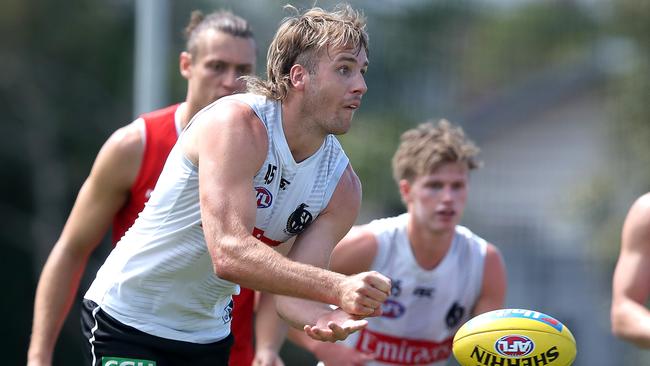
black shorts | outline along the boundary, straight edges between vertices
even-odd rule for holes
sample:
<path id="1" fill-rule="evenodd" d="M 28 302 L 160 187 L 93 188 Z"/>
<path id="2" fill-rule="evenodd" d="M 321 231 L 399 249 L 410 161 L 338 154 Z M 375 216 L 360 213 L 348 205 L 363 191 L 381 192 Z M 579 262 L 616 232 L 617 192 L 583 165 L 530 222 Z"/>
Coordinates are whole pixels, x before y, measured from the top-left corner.
<path id="1" fill-rule="evenodd" d="M 81 323 L 84 339 L 84 355 L 87 361 L 86 365 L 99 366 L 119 366 L 123 365 L 146 366 L 171 366 L 180 365 L 195 366 L 207 365 L 214 366 L 228 366 L 229 351 L 234 339 L 231 335 L 220 341 L 207 344 L 200 344 L 174 340 L 153 336 L 121 323 L 104 312 L 92 301 L 84 299 L 81 314 Z"/>

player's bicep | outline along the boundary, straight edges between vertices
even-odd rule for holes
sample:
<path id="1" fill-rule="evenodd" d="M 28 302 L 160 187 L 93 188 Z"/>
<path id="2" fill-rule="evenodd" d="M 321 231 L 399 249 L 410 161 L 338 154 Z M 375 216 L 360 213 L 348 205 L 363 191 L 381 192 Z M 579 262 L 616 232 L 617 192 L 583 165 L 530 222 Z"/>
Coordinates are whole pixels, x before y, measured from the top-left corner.
<path id="1" fill-rule="evenodd" d="M 638 302 L 643 303 L 647 300 L 650 295 L 650 254 L 650 196 L 644 195 L 636 201 L 626 219 L 622 233 L 622 237 L 621 250 L 614 275 L 613 288 L 613 293 L 615 298 L 619 296 L 628 297 Z"/>
<path id="2" fill-rule="evenodd" d="M 206 113 L 194 123 L 199 123 L 194 131 L 196 135 L 199 172 L 199 191 L 203 226 L 209 244 L 214 243 L 217 238 L 239 237 L 250 234 L 255 221 L 255 197 L 252 185 L 253 178 L 263 163 L 268 145 L 265 129 L 259 120 L 248 112 L 249 108 L 237 105 L 232 108 L 221 108 L 218 116 L 214 113 Z"/>
<path id="3" fill-rule="evenodd" d="M 615 298 L 621 297 L 630 298 L 640 303 L 644 303 L 650 295 L 650 281 L 647 280 L 650 278 L 650 257 L 641 252 L 628 249 L 621 251 L 614 275 L 614 280 L 613 293 Z"/>

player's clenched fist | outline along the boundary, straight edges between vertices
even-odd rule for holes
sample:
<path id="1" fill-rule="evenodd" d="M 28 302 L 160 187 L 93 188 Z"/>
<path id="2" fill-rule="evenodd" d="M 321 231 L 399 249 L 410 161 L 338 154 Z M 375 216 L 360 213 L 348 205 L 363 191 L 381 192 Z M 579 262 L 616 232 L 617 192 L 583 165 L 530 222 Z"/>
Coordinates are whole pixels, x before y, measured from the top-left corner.
<path id="1" fill-rule="evenodd" d="M 381 304 L 389 297 L 391 286 L 391 282 L 389 278 L 376 271 L 364 272 L 355 275 L 349 276 L 340 283 L 339 289 L 341 309 L 350 314 L 362 316 L 376 316 L 381 314 Z"/>

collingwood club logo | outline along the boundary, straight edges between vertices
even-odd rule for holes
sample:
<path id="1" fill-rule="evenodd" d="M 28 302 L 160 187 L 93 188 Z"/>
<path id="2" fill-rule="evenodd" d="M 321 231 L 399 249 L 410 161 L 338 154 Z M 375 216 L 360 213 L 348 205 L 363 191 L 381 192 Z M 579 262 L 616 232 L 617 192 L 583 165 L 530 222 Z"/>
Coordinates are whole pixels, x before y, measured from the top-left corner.
<path id="1" fill-rule="evenodd" d="M 445 320 L 447 325 L 450 329 L 455 327 L 459 324 L 463 317 L 465 313 L 465 308 L 458 303 L 459 302 L 454 302 L 452 306 L 449 309 L 446 315 Z"/>
<path id="2" fill-rule="evenodd" d="M 286 227 L 286 231 L 291 234 L 298 234 L 305 230 L 309 226 L 313 219 L 313 217 L 311 213 L 305 209 L 308 205 L 302 202 L 296 209 L 289 217 L 287 223 Z"/>

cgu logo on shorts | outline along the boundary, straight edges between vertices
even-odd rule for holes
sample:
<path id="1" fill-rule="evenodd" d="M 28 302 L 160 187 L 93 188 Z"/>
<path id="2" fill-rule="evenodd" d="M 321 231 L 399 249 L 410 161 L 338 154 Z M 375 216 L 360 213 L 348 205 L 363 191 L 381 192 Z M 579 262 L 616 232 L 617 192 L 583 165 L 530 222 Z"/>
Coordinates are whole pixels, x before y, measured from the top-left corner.
<path id="1" fill-rule="evenodd" d="M 534 342 L 529 338 L 525 336 L 519 335 L 508 335 L 502 337 L 496 341 L 494 346 L 496 351 L 500 354 L 507 357 L 521 357 L 525 356 L 529 354 L 534 350 L 535 346 Z"/>
<path id="2" fill-rule="evenodd" d="M 115 357 L 102 357 L 102 366 L 156 366 L 156 361 L 137 359 L 121 358 Z"/>

